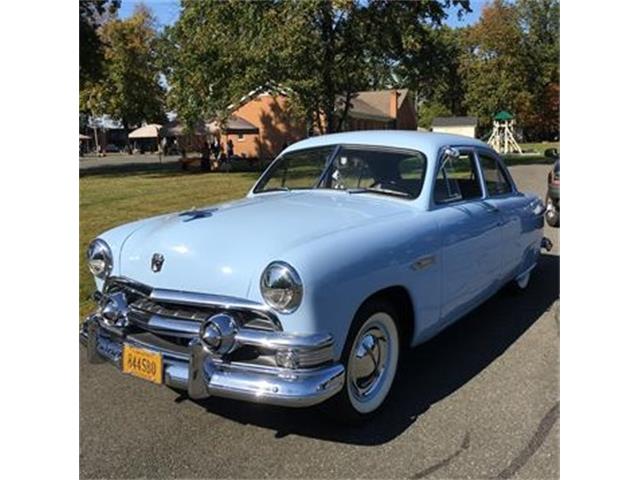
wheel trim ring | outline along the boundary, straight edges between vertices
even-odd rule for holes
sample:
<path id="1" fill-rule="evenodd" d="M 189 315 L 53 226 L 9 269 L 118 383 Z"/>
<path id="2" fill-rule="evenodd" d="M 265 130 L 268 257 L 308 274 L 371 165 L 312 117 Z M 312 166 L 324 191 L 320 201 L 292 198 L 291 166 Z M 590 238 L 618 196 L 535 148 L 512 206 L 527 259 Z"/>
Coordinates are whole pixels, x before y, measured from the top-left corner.
<path id="1" fill-rule="evenodd" d="M 372 315 L 364 322 L 351 347 L 347 372 L 347 390 L 352 406 L 361 413 L 368 413 L 379 407 L 386 397 L 391 387 L 397 366 L 399 347 L 399 335 L 392 317 L 384 312 L 377 312 Z M 384 345 L 385 355 L 385 360 L 373 382 L 365 387 L 365 395 L 361 394 L 354 382 L 354 359 L 357 349 L 364 337 L 369 334 L 372 330 L 381 332 L 386 340 L 379 345 Z"/>

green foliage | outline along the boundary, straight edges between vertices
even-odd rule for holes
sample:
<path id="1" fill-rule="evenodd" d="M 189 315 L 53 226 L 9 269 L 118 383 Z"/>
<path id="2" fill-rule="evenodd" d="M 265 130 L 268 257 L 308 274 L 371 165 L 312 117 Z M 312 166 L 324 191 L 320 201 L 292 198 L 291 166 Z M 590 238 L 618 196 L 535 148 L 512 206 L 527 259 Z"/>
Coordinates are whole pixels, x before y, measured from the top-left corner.
<path id="1" fill-rule="evenodd" d="M 160 70 L 156 56 L 158 39 L 154 25 L 154 19 L 149 10 L 142 5 L 137 7 L 133 15 L 125 20 L 111 18 L 100 27 L 99 34 L 104 55 L 101 77 L 97 80 L 86 81 L 80 93 L 80 103 L 82 109 L 94 115 L 109 114 L 112 118 L 120 120 L 125 128 L 139 125 L 143 122 L 163 122 L 165 118 L 164 111 L 164 91 L 160 84 Z"/>
<path id="2" fill-rule="evenodd" d="M 294 108 L 321 131 L 335 131 L 343 128 L 353 94 L 359 90 L 397 85 L 398 81 L 394 71 L 399 62 L 421 48 L 420 43 L 428 34 L 425 25 L 438 24 L 444 17 L 446 8 L 456 4 L 463 10 L 468 10 L 468 0 L 425 0 L 413 2 L 338 0 L 289 0 L 254 2 L 229 1 L 225 2 L 183 0 L 181 18 L 164 35 L 166 58 L 165 69 L 171 88 L 168 101 L 182 119 L 190 123 L 216 115 L 224 115 L 225 107 L 259 85 L 278 84 L 288 87 L 294 92 Z"/>
<path id="3" fill-rule="evenodd" d="M 493 115 L 500 110 L 508 110 L 515 113 L 518 124 L 532 138 L 546 138 L 554 136 L 559 130 L 559 2 L 555 0 L 521 0 L 511 3 L 501 0 L 496 0 L 486 7 L 479 22 L 463 32 L 464 49 L 460 59 L 460 71 L 464 80 L 465 102 L 469 113 L 479 116 L 481 126 L 489 126 Z"/>
<path id="4" fill-rule="evenodd" d="M 181 120 L 193 128 L 198 122 L 224 113 L 228 105 L 256 87 L 268 83 L 274 70 L 273 56 L 275 52 L 269 40 L 272 35 L 271 30 L 279 28 L 279 22 L 272 12 L 275 1 L 249 2 L 231 1 L 227 2 L 183 0 L 181 16 L 173 26 L 166 29 L 162 39 L 163 67 L 171 88 L 168 97 L 169 107 L 177 112 Z"/>
<path id="5" fill-rule="evenodd" d="M 139 125 L 144 121 L 151 122 L 164 120 L 163 90 L 160 84 L 160 71 L 156 59 L 155 52 L 157 37 L 152 14 L 146 7 L 139 5 L 132 16 L 125 20 L 113 20 L 106 23 L 100 32 L 105 46 L 106 79 L 102 86 L 105 92 L 105 112 L 114 118 L 120 119 L 125 127 Z"/>
<path id="6" fill-rule="evenodd" d="M 422 102 L 418 109 L 418 126 L 427 129 L 431 128 L 432 122 L 435 117 L 444 117 L 453 115 L 453 112 L 447 107 L 439 103 Z"/>
<path id="7" fill-rule="evenodd" d="M 115 14 L 120 5 L 120 0 L 80 0 L 79 5 L 79 58 L 80 81 L 81 89 L 88 82 L 95 82 L 101 79 L 103 71 L 104 52 L 102 43 L 98 34 L 98 29 L 105 19 Z"/>

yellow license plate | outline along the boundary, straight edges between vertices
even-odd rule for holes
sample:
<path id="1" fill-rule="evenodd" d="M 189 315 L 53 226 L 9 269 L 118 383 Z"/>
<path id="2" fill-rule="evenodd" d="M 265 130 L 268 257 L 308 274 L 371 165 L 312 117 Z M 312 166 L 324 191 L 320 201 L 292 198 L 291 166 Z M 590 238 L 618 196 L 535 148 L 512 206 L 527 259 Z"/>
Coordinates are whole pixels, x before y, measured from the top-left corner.
<path id="1" fill-rule="evenodd" d="M 134 347 L 128 344 L 124 344 L 122 360 L 122 369 L 123 373 L 129 374 L 157 384 L 162 384 L 163 363 L 161 354 Z"/>

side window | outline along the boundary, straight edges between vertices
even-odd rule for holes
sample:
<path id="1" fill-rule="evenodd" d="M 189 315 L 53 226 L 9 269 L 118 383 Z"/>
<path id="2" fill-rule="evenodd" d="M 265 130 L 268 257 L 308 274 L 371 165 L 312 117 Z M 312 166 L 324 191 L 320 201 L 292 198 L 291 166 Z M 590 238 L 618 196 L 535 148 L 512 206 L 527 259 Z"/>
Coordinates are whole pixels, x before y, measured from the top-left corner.
<path id="1" fill-rule="evenodd" d="M 501 164 L 493 157 L 480 153 L 479 158 L 485 182 L 488 196 L 494 196 L 512 192 L 512 187 L 508 180 Z"/>
<path id="2" fill-rule="evenodd" d="M 461 152 L 457 158 L 451 157 L 447 157 L 440 167 L 435 182 L 434 199 L 436 203 L 446 203 L 472 199 L 482 197 L 482 191 L 474 160 L 472 154 L 468 152 Z"/>

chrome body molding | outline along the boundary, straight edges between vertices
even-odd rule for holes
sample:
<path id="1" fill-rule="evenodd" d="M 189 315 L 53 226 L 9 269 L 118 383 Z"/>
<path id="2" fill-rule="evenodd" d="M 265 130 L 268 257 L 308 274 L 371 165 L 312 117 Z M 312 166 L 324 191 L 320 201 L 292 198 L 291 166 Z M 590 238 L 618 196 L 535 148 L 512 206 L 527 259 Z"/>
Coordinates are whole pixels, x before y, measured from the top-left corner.
<path id="1" fill-rule="evenodd" d="M 435 256 L 432 255 L 420 258 L 414 262 L 411 266 L 412 270 L 418 271 L 423 270 L 431 266 L 435 263 Z"/>

